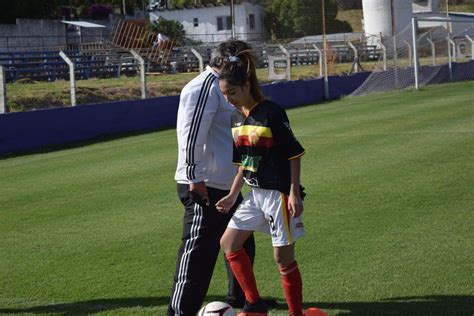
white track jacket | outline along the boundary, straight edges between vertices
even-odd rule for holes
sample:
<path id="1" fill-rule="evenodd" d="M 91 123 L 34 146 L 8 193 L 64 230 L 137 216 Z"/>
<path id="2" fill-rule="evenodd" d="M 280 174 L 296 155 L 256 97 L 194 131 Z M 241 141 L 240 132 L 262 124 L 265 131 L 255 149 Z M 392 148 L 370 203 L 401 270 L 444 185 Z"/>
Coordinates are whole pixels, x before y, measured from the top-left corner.
<path id="1" fill-rule="evenodd" d="M 179 183 L 187 184 L 205 181 L 206 186 L 225 190 L 229 190 L 233 181 L 237 168 L 232 162 L 233 139 L 231 133 L 231 114 L 234 109 L 230 104 L 226 102 L 218 86 L 218 75 L 211 67 L 207 66 L 206 70 L 189 82 L 181 92 L 177 120 L 178 158 L 175 180 Z"/>

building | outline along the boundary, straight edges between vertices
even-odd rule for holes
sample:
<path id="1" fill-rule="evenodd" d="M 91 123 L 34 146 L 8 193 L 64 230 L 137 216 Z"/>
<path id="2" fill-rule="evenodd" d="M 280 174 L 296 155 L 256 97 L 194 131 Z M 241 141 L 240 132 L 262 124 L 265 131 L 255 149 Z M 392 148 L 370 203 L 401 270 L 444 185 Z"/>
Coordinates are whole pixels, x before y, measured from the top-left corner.
<path id="1" fill-rule="evenodd" d="M 178 21 L 183 25 L 185 32 L 185 36 L 193 40 L 208 43 L 220 42 L 229 39 L 232 35 L 232 25 L 231 8 L 230 4 L 225 4 L 221 3 L 217 4 L 199 5 L 188 6 L 182 9 L 172 9 L 162 3 L 166 1 L 151 0 L 149 5 L 150 19 L 152 23 L 160 16 L 168 20 L 174 20 Z M 255 41 L 262 40 L 268 37 L 264 24 L 265 13 L 264 8 L 249 1 L 242 2 L 233 6 L 234 10 L 234 30 L 236 38 L 246 41 Z"/>

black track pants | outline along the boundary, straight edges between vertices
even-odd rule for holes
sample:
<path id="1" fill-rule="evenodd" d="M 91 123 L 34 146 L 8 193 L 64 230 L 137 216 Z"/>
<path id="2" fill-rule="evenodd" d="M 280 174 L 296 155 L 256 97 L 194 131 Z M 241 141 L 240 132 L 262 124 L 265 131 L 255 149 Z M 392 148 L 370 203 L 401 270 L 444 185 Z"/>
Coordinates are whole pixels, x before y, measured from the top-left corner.
<path id="1" fill-rule="evenodd" d="M 178 195 L 185 209 L 183 221 L 182 243 L 178 252 L 175 275 L 171 293 L 170 304 L 167 315 L 173 315 L 195 316 L 205 299 L 217 258 L 220 251 L 220 239 L 226 228 L 227 224 L 238 205 L 243 200 L 240 196 L 231 211 L 227 214 L 219 213 L 214 206 L 216 202 L 226 195 L 229 191 L 207 187 L 210 203 L 209 207 L 201 205 L 190 196 L 189 185 L 183 184 L 177 184 Z M 242 290 L 238 288 L 238 283 L 232 275 L 229 285 L 229 294 L 242 296 Z M 255 252 L 255 246 L 252 238 L 250 253 L 252 260 Z"/>

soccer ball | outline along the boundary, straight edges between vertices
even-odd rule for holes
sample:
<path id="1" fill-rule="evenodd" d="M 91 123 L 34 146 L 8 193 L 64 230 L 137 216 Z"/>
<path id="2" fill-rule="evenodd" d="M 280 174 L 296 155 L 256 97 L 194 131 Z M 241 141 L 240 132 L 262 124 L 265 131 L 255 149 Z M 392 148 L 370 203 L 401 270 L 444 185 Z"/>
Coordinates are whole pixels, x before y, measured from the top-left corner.
<path id="1" fill-rule="evenodd" d="M 200 316 L 208 315 L 221 316 L 235 316 L 236 314 L 233 308 L 228 304 L 223 302 L 215 301 L 216 302 L 211 302 L 207 304 L 203 307 L 200 310 L 197 315 Z"/>

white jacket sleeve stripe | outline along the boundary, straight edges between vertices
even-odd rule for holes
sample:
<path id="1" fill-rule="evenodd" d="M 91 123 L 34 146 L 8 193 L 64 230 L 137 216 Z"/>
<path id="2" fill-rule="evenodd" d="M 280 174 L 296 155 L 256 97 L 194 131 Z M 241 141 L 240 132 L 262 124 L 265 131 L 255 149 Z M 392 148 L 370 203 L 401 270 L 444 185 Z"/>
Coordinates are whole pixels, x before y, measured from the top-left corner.
<path id="1" fill-rule="evenodd" d="M 190 132 L 187 140 L 186 155 L 187 170 L 186 171 L 188 180 L 193 180 L 196 178 L 194 173 L 196 165 L 194 159 L 194 154 L 197 137 L 205 107 L 210 91 L 213 82 L 216 78 L 213 74 L 209 74 L 206 78 L 202 86 L 195 111 L 192 120 L 190 128 Z"/>

